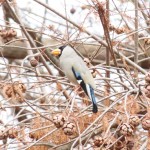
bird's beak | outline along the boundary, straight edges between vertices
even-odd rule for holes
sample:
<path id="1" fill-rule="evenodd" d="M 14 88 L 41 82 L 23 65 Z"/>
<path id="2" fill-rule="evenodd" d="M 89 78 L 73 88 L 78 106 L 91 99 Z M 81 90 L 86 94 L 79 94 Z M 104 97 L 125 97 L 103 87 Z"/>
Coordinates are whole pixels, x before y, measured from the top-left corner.
<path id="1" fill-rule="evenodd" d="M 59 56 L 61 54 L 61 50 L 59 49 L 55 49 L 50 53 L 55 56 Z"/>

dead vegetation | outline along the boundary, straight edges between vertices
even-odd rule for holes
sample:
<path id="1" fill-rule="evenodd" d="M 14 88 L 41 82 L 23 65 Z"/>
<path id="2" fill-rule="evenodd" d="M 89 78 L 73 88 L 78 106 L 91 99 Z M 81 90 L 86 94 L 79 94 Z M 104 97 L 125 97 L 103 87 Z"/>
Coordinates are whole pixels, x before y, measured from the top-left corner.
<path id="1" fill-rule="evenodd" d="M 71 6 L 68 12 L 67 0 L 63 1 L 65 7 L 66 15 L 64 15 L 54 8 L 49 5 L 47 0 L 45 1 L 33 0 L 35 5 L 45 9 L 44 15 L 40 17 L 40 13 L 28 9 L 24 9 L 17 6 L 18 0 L 0 0 L 0 7 L 3 14 L 3 20 L 0 24 L 0 95 L 1 93 L 0 102 L 0 149 L 48 150 L 56 149 L 87 150 L 85 149 L 116 150 L 150 150 L 150 69 L 150 51 L 149 24 L 150 16 L 147 0 L 137 1 L 117 1 L 85 0 L 84 3 L 78 2 L 78 6 Z M 78 54 L 82 57 L 89 68 L 95 80 L 97 86 L 95 93 L 98 105 L 98 113 L 92 114 L 92 104 L 81 89 L 71 84 L 60 69 L 58 60 L 51 55 L 50 51 L 54 48 L 68 43 L 74 47 Z M 73 16 L 77 14 L 82 16 L 84 12 L 88 12 L 81 19 L 79 24 L 68 15 Z M 30 18 L 36 24 L 36 28 L 31 27 L 26 22 Z M 93 32 L 95 25 L 98 22 L 99 26 L 96 33 L 89 31 L 88 22 Z M 55 17 L 59 17 L 59 21 L 50 19 L 51 11 Z M 119 23 L 114 23 L 115 15 L 119 15 Z M 41 18 L 39 27 L 35 16 Z M 130 16 L 128 12 L 134 12 L 135 16 Z M 132 10 L 127 7 L 131 5 L 135 7 Z M 99 30 L 104 31 L 99 35 Z M 120 6 L 125 6 L 125 10 Z M 23 13 L 27 14 L 22 17 Z M 93 16 L 92 20 L 89 15 Z"/>

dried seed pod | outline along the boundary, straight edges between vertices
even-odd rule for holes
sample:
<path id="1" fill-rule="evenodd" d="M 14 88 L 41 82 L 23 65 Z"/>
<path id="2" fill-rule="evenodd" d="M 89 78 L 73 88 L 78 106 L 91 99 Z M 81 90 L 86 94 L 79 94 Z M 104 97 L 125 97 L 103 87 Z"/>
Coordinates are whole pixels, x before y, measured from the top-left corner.
<path id="1" fill-rule="evenodd" d="M 59 128 L 63 126 L 65 122 L 65 120 L 64 116 L 63 116 L 59 114 L 57 114 L 57 115 L 53 117 L 53 122 L 57 128 Z"/>
<path id="2" fill-rule="evenodd" d="M 94 141 L 94 146 L 99 147 L 104 143 L 104 139 L 102 137 L 98 136 L 96 136 L 95 138 L 94 136 L 94 140 L 93 143 Z"/>
<path id="3" fill-rule="evenodd" d="M 8 135 L 8 132 L 6 132 L 6 128 L 4 126 L 0 125 L 0 140 L 2 140 L 7 139 Z"/>
<path id="4" fill-rule="evenodd" d="M 129 136 L 133 134 L 133 130 L 131 126 L 132 125 L 130 125 L 126 123 L 122 124 L 124 125 L 121 125 L 120 129 L 120 133 L 126 136 L 126 135 Z"/>
<path id="5" fill-rule="evenodd" d="M 8 130 L 8 137 L 12 139 L 16 138 L 18 135 L 18 130 L 15 128 L 10 128 L 12 129 Z"/>
<path id="6" fill-rule="evenodd" d="M 105 145 L 102 147 L 104 147 L 103 150 L 107 150 L 105 149 L 112 150 L 114 150 L 114 147 L 113 142 L 109 141 L 103 144 Z M 110 148 L 108 149 L 108 146 Z"/>
<path id="7" fill-rule="evenodd" d="M 70 13 L 73 14 L 76 12 L 76 9 L 72 7 L 70 10 Z"/>
<path id="8" fill-rule="evenodd" d="M 26 91 L 26 88 L 24 84 L 18 81 L 16 81 L 13 83 L 14 89 L 15 90 L 19 90 L 23 93 L 27 92 Z"/>
<path id="9" fill-rule="evenodd" d="M 12 85 L 11 84 L 8 84 L 4 85 L 2 92 L 4 96 L 6 99 L 10 98 L 14 98 L 15 96 Z"/>
<path id="10" fill-rule="evenodd" d="M 0 34 L 2 38 L 5 38 L 7 34 L 6 30 L 1 30 L 1 34 Z"/>
<path id="11" fill-rule="evenodd" d="M 29 133 L 29 137 L 32 139 L 36 139 L 34 137 L 34 134 L 33 133 Z"/>
<path id="12" fill-rule="evenodd" d="M 110 31 L 114 31 L 115 29 L 115 27 L 111 24 L 109 24 L 109 29 Z"/>
<path id="13" fill-rule="evenodd" d="M 4 39 L 5 43 L 10 41 L 14 38 L 10 37 L 6 37 L 8 38 Z"/>
<path id="14" fill-rule="evenodd" d="M 10 41 L 14 39 L 16 37 L 17 33 L 14 29 L 8 29 L 6 30 L 1 30 L 0 35 L 3 39 L 3 40 L 5 43 Z"/>
<path id="15" fill-rule="evenodd" d="M 43 98 L 41 98 L 39 102 L 42 104 L 43 104 L 47 101 Z"/>
<path id="16" fill-rule="evenodd" d="M 26 91 L 26 87 L 23 83 L 19 83 L 18 87 L 19 87 L 22 92 L 25 93 Z"/>
<path id="17" fill-rule="evenodd" d="M 48 28 L 53 31 L 55 30 L 55 26 L 53 25 L 49 25 Z"/>
<path id="18" fill-rule="evenodd" d="M 11 35 L 14 37 L 18 36 L 17 35 L 17 32 L 16 31 L 12 29 Z"/>
<path id="19" fill-rule="evenodd" d="M 140 122 L 140 120 L 138 116 L 134 115 L 132 115 L 131 117 L 130 115 L 129 122 L 130 124 L 134 126 L 138 126 Z"/>
<path id="20" fill-rule="evenodd" d="M 134 141 L 128 141 L 126 147 L 127 145 L 127 150 L 132 150 L 134 146 Z"/>
<path id="21" fill-rule="evenodd" d="M 32 59 L 31 58 L 30 63 L 32 67 L 36 67 L 38 65 L 38 61 L 36 59 Z"/>
<path id="22" fill-rule="evenodd" d="M 70 136 L 74 134 L 76 130 L 76 127 L 74 123 L 70 122 L 66 122 L 63 127 L 63 130 L 66 135 Z"/>
<path id="23" fill-rule="evenodd" d="M 143 119 L 142 122 L 142 126 L 144 130 L 150 130 L 150 118 L 147 114 Z"/>
<path id="24" fill-rule="evenodd" d="M 150 83 L 150 72 L 148 72 L 145 76 L 145 81 L 148 83 Z"/>
<path id="25" fill-rule="evenodd" d="M 118 34 L 124 33 L 124 28 L 119 28 L 115 29 L 115 32 Z"/>
<path id="26" fill-rule="evenodd" d="M 115 145 L 115 150 L 122 150 L 123 146 L 124 148 L 124 143 L 120 140 L 116 142 Z"/>
<path id="27" fill-rule="evenodd" d="M 19 103 L 25 102 L 24 101 L 24 95 L 23 94 L 26 90 L 25 85 L 24 84 L 19 82 L 20 81 L 15 81 L 13 84 L 14 94 L 15 92 L 16 101 L 17 99 Z"/>
<path id="28" fill-rule="evenodd" d="M 13 83 L 8 83 L 3 86 L 2 91 L 3 94 L 6 99 L 9 99 L 9 102 L 15 104 L 24 102 L 24 97 L 23 93 L 24 94 L 26 90 L 26 88 L 24 84 L 19 82 L 20 81 L 16 81 Z"/>

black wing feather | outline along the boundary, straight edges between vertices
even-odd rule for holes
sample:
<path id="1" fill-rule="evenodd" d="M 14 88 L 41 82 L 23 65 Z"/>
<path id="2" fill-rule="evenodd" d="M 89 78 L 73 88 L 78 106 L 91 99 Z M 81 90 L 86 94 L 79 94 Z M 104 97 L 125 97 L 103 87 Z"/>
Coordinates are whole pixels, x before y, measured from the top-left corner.
<path id="1" fill-rule="evenodd" d="M 93 105 L 93 113 L 97 113 L 98 110 L 95 97 L 93 88 L 92 88 L 88 83 L 88 88 L 86 83 L 85 85 L 85 83 L 80 74 L 81 73 L 76 72 L 74 68 L 72 66 L 72 70 L 74 74 L 74 75 L 78 81 L 78 82 L 88 97 L 90 97 L 92 101 Z M 90 92 L 88 95 L 87 87 L 88 89 L 89 87 Z"/>

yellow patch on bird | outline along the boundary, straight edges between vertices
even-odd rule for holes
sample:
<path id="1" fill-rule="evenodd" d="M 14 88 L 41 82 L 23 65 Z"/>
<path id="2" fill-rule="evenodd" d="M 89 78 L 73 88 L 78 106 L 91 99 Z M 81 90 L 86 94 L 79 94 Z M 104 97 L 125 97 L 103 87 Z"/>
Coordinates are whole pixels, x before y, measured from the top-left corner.
<path id="1" fill-rule="evenodd" d="M 57 56 L 61 54 L 61 50 L 59 49 L 54 49 L 51 53 L 52 55 Z"/>

